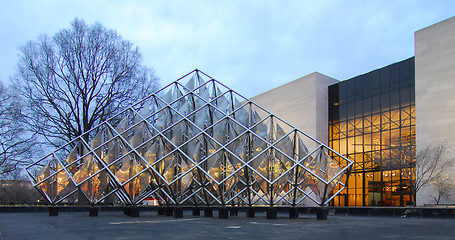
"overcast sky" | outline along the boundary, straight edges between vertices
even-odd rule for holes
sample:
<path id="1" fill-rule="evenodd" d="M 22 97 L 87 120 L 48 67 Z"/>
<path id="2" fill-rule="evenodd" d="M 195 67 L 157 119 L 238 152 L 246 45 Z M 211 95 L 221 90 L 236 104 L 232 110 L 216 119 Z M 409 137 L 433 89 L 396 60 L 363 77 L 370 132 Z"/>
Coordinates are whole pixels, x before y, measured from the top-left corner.
<path id="1" fill-rule="evenodd" d="M 398 0 L 356 1 L 352 0 L 310 1 L 265 1 L 234 0 L 220 1 L 144 1 L 44 0 L 36 1 L 0 0 L 0 81 L 6 82 L 15 71 L 20 47 L 30 40 L 36 40 L 40 34 L 53 35 L 60 30 L 68 27 L 75 18 L 83 19 L 88 25 L 98 21 L 107 28 L 116 30 L 122 37 L 139 47 L 143 56 L 143 64 L 154 69 L 162 87 L 194 69 L 198 68 L 247 97 L 251 97 L 316 71 L 340 80 L 344 80 L 410 57 L 414 55 L 414 32 L 455 15 L 455 1 L 434 0 L 412 1 Z"/>

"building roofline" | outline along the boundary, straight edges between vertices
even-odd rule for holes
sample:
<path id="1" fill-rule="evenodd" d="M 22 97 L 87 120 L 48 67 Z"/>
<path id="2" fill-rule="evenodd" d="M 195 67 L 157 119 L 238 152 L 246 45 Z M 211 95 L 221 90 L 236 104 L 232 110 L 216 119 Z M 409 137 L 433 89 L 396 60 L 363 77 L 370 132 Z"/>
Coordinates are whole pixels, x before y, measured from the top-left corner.
<path id="1" fill-rule="evenodd" d="M 264 94 L 266 94 L 277 89 L 281 88 L 294 83 L 303 79 L 309 77 L 313 75 L 318 75 L 330 78 L 336 80 L 340 82 L 340 80 L 334 78 L 316 71 L 309 74 L 305 75 L 301 77 L 286 83 L 271 89 L 259 94 L 252 97 L 249 99 L 252 99 L 256 97 L 260 96 Z"/>

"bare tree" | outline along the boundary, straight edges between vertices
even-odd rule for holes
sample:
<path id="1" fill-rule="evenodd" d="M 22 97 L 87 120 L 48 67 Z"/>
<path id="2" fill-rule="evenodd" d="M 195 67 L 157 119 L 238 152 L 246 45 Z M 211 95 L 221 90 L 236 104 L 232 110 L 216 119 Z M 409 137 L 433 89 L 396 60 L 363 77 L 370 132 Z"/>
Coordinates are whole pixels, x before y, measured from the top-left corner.
<path id="1" fill-rule="evenodd" d="M 441 199 L 447 198 L 450 197 L 451 193 L 454 188 L 454 185 L 453 180 L 451 176 L 447 174 L 440 174 L 442 175 L 438 176 L 432 184 L 434 187 L 436 191 L 436 196 L 431 195 L 431 197 L 435 200 L 436 204 L 439 204 Z"/>
<path id="2" fill-rule="evenodd" d="M 432 184 L 438 179 L 442 178 L 446 170 L 454 165 L 452 157 L 451 159 L 452 154 L 450 154 L 451 148 L 445 141 L 444 143 L 428 146 L 416 152 L 415 159 L 414 161 L 407 161 L 406 164 L 400 167 L 405 171 L 402 171 L 404 177 L 409 179 L 409 183 L 414 197 L 414 206 L 416 205 L 416 201 L 415 201 L 417 193 L 423 188 Z"/>
<path id="3" fill-rule="evenodd" d="M 453 159 L 450 158 L 451 154 L 449 155 L 450 147 L 447 143 L 443 143 L 435 146 L 429 146 L 422 150 L 418 152 L 416 156 L 415 179 L 415 191 L 416 193 L 424 187 L 429 185 L 434 182 L 438 179 L 441 178 L 447 169 L 453 166 Z"/>
<path id="4" fill-rule="evenodd" d="M 76 19 L 71 23 L 71 28 L 62 30 L 51 38 L 45 35 L 40 36 L 37 41 L 31 41 L 21 48 L 20 60 L 18 64 L 18 73 L 12 78 L 27 105 L 26 109 L 28 125 L 31 131 L 37 134 L 49 144 L 55 147 L 80 135 L 152 92 L 157 86 L 157 80 L 154 76 L 152 70 L 141 66 L 141 55 L 137 47 L 133 46 L 130 42 L 122 39 L 115 31 L 106 29 L 98 23 L 88 26 L 83 21 Z"/>
<path id="5" fill-rule="evenodd" d="M 454 165 L 453 159 L 451 157 L 451 147 L 445 142 L 426 147 L 416 152 L 415 149 L 415 145 L 405 145 L 400 147 L 396 147 L 392 152 L 394 156 L 390 163 L 381 168 L 385 170 L 400 170 L 402 179 L 407 179 L 412 194 L 414 207 L 416 204 L 416 195 L 421 189 L 432 184 L 439 179 L 441 179 L 447 169 Z"/>
<path id="6" fill-rule="evenodd" d="M 28 133 L 24 128 L 22 120 L 24 119 L 20 109 L 21 107 L 19 101 L 11 91 L 11 89 L 7 88 L 0 83 L 0 159 L 0 180 L 8 177 L 10 173 L 23 166 L 30 163 L 32 157 L 36 150 L 32 141 L 34 138 L 33 134 Z"/>

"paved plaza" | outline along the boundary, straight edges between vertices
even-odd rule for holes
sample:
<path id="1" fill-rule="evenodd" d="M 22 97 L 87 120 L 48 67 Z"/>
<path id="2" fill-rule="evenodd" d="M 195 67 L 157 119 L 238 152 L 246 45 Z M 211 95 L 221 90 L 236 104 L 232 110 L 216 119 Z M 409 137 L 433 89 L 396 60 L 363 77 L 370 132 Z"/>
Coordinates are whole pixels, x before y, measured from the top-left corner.
<path id="1" fill-rule="evenodd" d="M 329 220 L 325 221 L 317 220 L 314 215 L 302 215 L 297 219 L 289 219 L 286 214 L 278 214 L 278 219 L 266 219 L 265 214 L 256 213 L 256 218 L 246 218 L 244 212 L 239 212 L 239 216 L 231 217 L 227 219 L 193 217 L 189 211 L 184 211 L 184 218 L 176 218 L 157 215 L 157 211 L 141 212 L 140 217 L 130 217 L 123 215 L 123 212 L 99 212 L 99 217 L 89 217 L 87 212 L 62 212 L 56 217 L 49 217 L 47 212 L 25 213 L 0 213 L 0 239 L 4 240 L 37 239 L 157 239 L 455 239 L 455 219 L 433 218 L 420 218 L 337 216 L 329 216 Z M 216 210 L 213 216 L 217 216 Z"/>

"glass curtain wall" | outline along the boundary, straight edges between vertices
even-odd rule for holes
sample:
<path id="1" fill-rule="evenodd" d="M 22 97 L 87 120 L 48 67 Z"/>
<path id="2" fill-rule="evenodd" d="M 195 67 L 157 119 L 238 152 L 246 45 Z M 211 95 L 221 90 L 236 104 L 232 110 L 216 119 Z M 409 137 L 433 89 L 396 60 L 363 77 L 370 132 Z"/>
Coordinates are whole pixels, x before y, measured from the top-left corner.
<path id="1" fill-rule="evenodd" d="M 332 201 L 332 206 L 402 206 L 411 205 L 414 201 L 410 183 L 415 180 L 415 121 L 414 57 L 333 85 L 329 87 L 329 147 L 355 161 L 347 183 L 347 188 Z"/>

